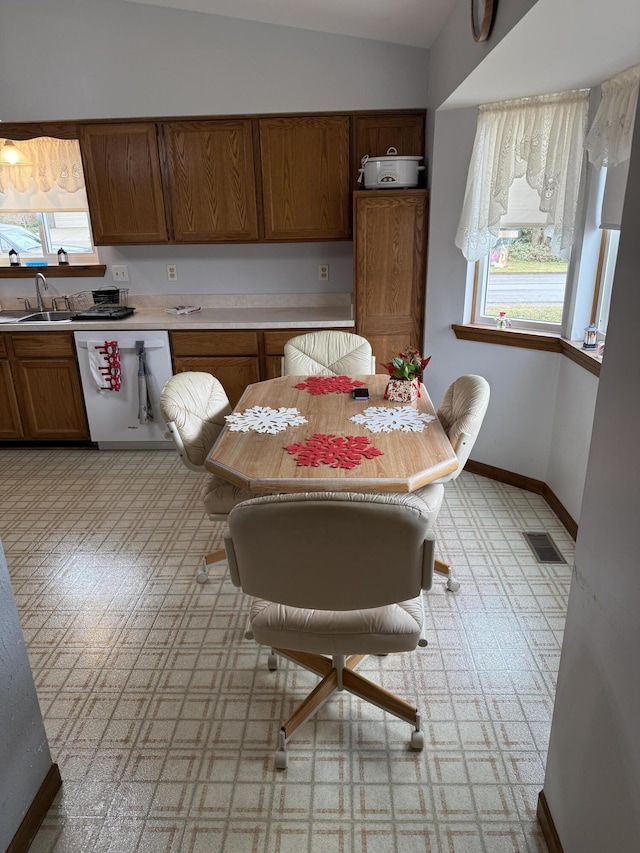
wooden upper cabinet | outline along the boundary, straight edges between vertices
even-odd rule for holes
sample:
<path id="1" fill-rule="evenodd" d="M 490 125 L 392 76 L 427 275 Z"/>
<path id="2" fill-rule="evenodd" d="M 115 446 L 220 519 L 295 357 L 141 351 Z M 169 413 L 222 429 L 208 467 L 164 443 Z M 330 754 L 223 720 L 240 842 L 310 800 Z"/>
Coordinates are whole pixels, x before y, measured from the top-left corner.
<path id="1" fill-rule="evenodd" d="M 425 110 L 407 110 L 394 112 L 341 114 L 147 119 L 143 121 L 122 120 L 78 123 L 94 240 L 97 245 L 282 241 L 348 240 L 351 236 L 351 190 L 361 188 L 357 181 L 362 156 L 383 156 L 391 145 L 404 155 L 423 156 L 425 144 Z M 425 183 L 425 172 L 421 172 L 420 185 Z"/>
<path id="2" fill-rule="evenodd" d="M 421 348 L 425 294 L 428 191 L 410 190 L 367 190 L 354 193 L 354 292 L 356 315 L 356 332 L 369 340 L 379 367 L 410 345 Z"/>
<path id="3" fill-rule="evenodd" d="M 307 116 L 297 117 L 263 118 L 259 120 L 259 129 L 265 228 L 265 238 L 269 240 L 293 241 L 337 239 L 348 239 L 350 235 L 349 116 Z"/>
<path id="4" fill-rule="evenodd" d="M 168 122 L 162 124 L 167 158 L 167 181 L 171 210 L 173 239 L 177 242 L 202 243 L 224 241 L 249 241 L 259 239 L 252 134 L 252 125 L 250 119 L 230 120 Z"/>
<path id="5" fill-rule="evenodd" d="M 364 188 L 363 183 L 358 184 L 358 171 L 361 165 L 362 158 L 366 155 L 373 157 L 385 156 L 388 149 L 393 146 L 399 155 L 412 156 L 425 156 L 425 110 L 414 113 L 388 113 L 354 116 L 354 177 L 352 185 L 353 189 Z M 424 183 L 425 178 L 421 177 L 420 186 Z"/>
<path id="6" fill-rule="evenodd" d="M 94 242 L 99 245 L 167 243 L 168 237 L 156 127 L 154 122 L 138 123 L 112 123 L 83 125 L 81 129 L 80 139 Z"/>

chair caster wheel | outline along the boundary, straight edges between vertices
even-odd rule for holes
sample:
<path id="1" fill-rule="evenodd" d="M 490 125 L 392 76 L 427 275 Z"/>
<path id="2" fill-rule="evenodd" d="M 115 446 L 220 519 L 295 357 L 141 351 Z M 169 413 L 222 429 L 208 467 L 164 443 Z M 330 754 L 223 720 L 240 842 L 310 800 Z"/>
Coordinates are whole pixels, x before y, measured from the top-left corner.
<path id="1" fill-rule="evenodd" d="M 422 731 L 414 731 L 411 735 L 411 739 L 410 744 L 412 749 L 418 751 L 423 749 L 424 745 L 424 735 Z"/>
<path id="2" fill-rule="evenodd" d="M 274 763 L 276 769 L 281 770 L 287 769 L 288 765 L 288 752 L 284 749 L 278 749 L 275 754 L 275 759 Z"/>
<path id="3" fill-rule="evenodd" d="M 268 657 L 268 663 L 267 661 L 269 671 L 276 671 L 278 668 L 278 659 L 275 653 L 271 652 Z"/>
<path id="4" fill-rule="evenodd" d="M 202 584 L 207 583 L 209 579 L 209 577 L 207 572 L 203 570 L 201 570 L 198 574 L 196 578 L 197 583 Z"/>
<path id="5" fill-rule="evenodd" d="M 456 592 L 460 589 L 460 583 L 453 579 L 448 579 L 446 583 L 446 587 L 445 587 L 447 591 Z"/>

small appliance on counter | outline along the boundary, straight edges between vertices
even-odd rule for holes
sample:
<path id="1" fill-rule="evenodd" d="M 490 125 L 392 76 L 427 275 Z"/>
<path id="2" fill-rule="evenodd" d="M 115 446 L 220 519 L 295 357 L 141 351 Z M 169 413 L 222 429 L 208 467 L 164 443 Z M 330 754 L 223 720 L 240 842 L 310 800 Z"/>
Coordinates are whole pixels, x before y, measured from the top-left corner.
<path id="1" fill-rule="evenodd" d="M 426 168 L 418 163 L 424 158 L 416 155 L 398 155 L 396 148 L 390 146 L 385 156 L 373 156 L 365 155 L 362 159 L 359 171 L 358 184 L 364 182 L 365 189 L 393 189 L 417 187 L 419 182 L 419 172 Z"/>

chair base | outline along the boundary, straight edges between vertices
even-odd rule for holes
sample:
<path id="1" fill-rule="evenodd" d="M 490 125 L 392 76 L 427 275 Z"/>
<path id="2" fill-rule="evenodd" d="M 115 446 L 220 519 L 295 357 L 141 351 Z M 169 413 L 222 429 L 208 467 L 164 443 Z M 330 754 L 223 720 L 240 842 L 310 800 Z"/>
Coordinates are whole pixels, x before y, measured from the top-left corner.
<path id="1" fill-rule="evenodd" d="M 435 558 L 434 563 L 434 571 L 447 576 L 446 589 L 453 592 L 459 591 L 460 583 L 454 579 L 449 565 Z"/>
<path id="2" fill-rule="evenodd" d="M 205 555 L 203 558 L 200 570 L 197 575 L 196 579 L 198 583 L 202 584 L 207 582 L 209 578 L 209 567 L 226 559 L 226 553 L 224 549 L 219 549 Z"/>
<path id="3" fill-rule="evenodd" d="M 424 745 L 424 737 L 420 727 L 420 717 L 417 708 L 355 672 L 356 668 L 368 655 L 336 655 L 331 658 L 318 654 L 275 648 L 269 654 L 268 668 L 272 671 L 277 668 L 277 654 L 320 676 L 321 680 L 281 727 L 279 734 L 279 741 L 275 756 L 275 769 L 286 769 L 288 762 L 286 747 L 289 740 L 300 726 L 317 712 L 322 705 L 337 691 L 345 690 L 374 705 L 415 726 L 415 730 L 411 736 L 411 749 L 421 750 Z"/>

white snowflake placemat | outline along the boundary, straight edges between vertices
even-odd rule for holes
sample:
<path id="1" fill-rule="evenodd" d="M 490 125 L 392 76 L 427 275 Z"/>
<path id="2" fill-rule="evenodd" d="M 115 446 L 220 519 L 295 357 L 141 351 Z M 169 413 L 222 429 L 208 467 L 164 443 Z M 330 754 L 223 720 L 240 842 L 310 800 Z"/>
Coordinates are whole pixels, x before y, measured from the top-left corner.
<path id="1" fill-rule="evenodd" d="M 290 408 L 282 407 L 275 409 L 265 406 L 255 406 L 240 413 L 235 413 L 224 416 L 229 426 L 230 431 L 240 431 L 244 432 L 253 431 L 263 433 L 274 434 L 286 430 L 288 426 L 293 426 L 308 423 L 296 408 Z"/>
<path id="2" fill-rule="evenodd" d="M 361 413 L 349 418 L 354 422 L 364 425 L 366 429 L 374 433 L 398 431 L 411 432 L 422 432 L 429 422 L 435 420 L 435 415 L 419 412 L 410 405 L 393 407 L 368 407 Z"/>

